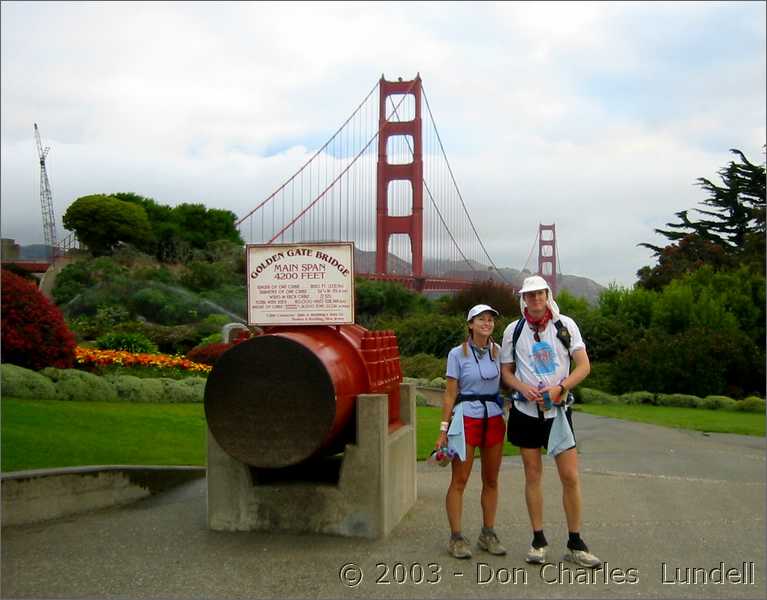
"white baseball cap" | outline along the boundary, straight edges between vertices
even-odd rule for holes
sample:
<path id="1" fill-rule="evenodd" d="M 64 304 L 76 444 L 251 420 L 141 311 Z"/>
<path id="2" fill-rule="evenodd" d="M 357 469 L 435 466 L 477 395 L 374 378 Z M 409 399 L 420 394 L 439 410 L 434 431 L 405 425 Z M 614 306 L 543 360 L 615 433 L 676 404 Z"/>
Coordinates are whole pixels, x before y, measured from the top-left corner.
<path id="1" fill-rule="evenodd" d="M 522 287 L 519 292 L 520 295 L 529 292 L 543 290 L 548 290 L 550 296 L 551 294 L 550 287 L 543 277 L 538 275 L 534 275 L 524 279 Z"/>
<path id="2" fill-rule="evenodd" d="M 500 313 L 488 305 L 484 304 L 478 304 L 471 308 L 468 313 L 467 318 L 467 322 L 471 321 L 475 317 L 484 312 L 490 312 L 497 317 Z"/>

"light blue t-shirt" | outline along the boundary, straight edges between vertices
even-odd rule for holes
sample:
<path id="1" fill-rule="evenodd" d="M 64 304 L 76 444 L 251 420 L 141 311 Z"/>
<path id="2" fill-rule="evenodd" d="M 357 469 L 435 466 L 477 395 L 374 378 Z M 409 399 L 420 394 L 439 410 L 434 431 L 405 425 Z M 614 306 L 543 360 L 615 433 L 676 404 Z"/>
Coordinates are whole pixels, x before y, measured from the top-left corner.
<path id="1" fill-rule="evenodd" d="M 457 380 L 459 394 L 474 395 L 494 395 L 499 392 L 500 372 L 499 352 L 497 357 L 493 360 L 489 350 L 482 352 L 468 343 L 468 356 L 464 356 L 462 344 L 449 351 L 447 361 L 446 376 Z M 483 418 L 485 414 L 483 403 L 479 401 L 468 401 L 462 403 L 464 416 L 475 418 Z M 491 417 L 503 414 L 501 407 L 495 402 L 487 402 L 487 416 Z"/>

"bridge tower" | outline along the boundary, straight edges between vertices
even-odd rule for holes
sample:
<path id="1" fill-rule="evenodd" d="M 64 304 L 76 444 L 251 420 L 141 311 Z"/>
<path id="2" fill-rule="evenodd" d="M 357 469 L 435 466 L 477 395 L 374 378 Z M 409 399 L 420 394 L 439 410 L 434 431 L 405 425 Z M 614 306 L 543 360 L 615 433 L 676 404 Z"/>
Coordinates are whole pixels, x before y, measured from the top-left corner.
<path id="1" fill-rule="evenodd" d="M 557 296 L 557 280 L 558 276 L 556 266 L 557 262 L 556 257 L 556 233 L 555 224 L 547 225 L 539 224 L 539 233 L 538 237 L 539 243 L 538 274 L 544 278 L 547 282 L 552 291 L 553 296 Z"/>
<path id="2" fill-rule="evenodd" d="M 376 273 L 387 274 L 387 264 L 389 239 L 392 234 L 406 234 L 410 237 L 412 257 L 412 273 L 416 280 L 416 288 L 419 281 L 423 282 L 423 172 L 422 149 L 421 94 L 421 80 L 419 74 L 414 80 L 390 82 L 381 77 L 379 88 L 379 126 L 376 198 L 377 202 L 376 235 Z M 390 216 L 388 210 L 388 183 L 399 180 L 409 181 L 412 188 L 412 214 L 401 216 Z M 412 121 L 391 121 L 386 119 L 386 101 L 388 96 L 410 94 L 415 98 L 415 113 Z M 407 164 L 389 164 L 387 153 L 387 142 L 392 136 L 411 135 L 413 144 L 413 161 Z"/>

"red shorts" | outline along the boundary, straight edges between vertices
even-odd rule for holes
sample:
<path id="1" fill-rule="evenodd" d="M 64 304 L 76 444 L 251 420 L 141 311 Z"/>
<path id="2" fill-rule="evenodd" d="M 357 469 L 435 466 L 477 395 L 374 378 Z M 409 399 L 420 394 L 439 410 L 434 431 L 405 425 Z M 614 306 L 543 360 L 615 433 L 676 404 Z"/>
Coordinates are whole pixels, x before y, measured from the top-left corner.
<path id="1" fill-rule="evenodd" d="M 503 442 L 505 437 L 506 429 L 506 425 L 502 415 L 497 415 L 486 420 L 482 418 L 475 418 L 464 416 L 464 433 L 467 444 L 476 447 L 491 447 Z M 483 441 L 483 426 L 485 426 L 484 437 L 484 444 Z"/>

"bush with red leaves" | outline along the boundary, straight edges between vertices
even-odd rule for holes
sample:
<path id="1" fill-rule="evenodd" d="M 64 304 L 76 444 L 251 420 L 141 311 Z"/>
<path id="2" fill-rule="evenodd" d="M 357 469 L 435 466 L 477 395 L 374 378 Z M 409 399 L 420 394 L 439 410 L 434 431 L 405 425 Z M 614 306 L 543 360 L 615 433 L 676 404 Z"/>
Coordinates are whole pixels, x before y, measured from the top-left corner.
<path id="1" fill-rule="evenodd" d="M 218 358 L 227 350 L 235 344 L 223 343 L 213 343 L 195 347 L 186 354 L 186 358 L 194 362 L 200 363 L 213 366 Z"/>
<path id="2" fill-rule="evenodd" d="M 66 325 L 61 311 L 40 292 L 35 284 L 4 269 L 0 283 L 2 287 L 1 298 L 2 324 L 2 361 L 37 370 L 47 367 L 68 368 L 74 364 L 75 337 Z"/>
<path id="3" fill-rule="evenodd" d="M 205 364 L 213 366 L 218 358 L 227 350 L 235 345 L 247 340 L 251 337 L 250 331 L 242 330 L 237 333 L 233 343 L 213 343 L 195 347 L 186 354 L 186 358 L 194 362 Z"/>

